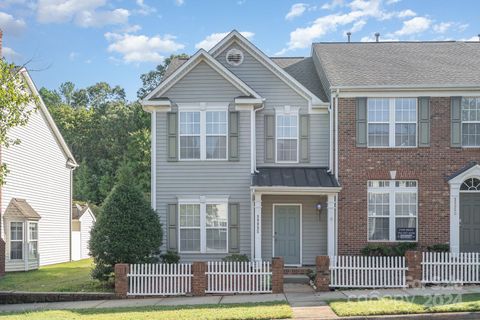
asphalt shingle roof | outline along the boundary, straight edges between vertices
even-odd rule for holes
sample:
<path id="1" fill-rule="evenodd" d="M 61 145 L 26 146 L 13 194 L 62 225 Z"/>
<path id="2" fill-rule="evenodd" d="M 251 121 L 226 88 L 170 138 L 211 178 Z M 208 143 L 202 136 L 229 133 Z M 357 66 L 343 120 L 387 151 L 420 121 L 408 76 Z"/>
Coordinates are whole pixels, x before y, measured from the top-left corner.
<path id="1" fill-rule="evenodd" d="M 13 198 L 12 198 L 6 210 L 5 211 L 5 216 L 8 217 L 20 217 L 28 219 L 32 219 L 36 220 L 41 219 L 41 217 L 28 203 L 25 199 Z"/>
<path id="2" fill-rule="evenodd" d="M 329 169 L 322 167 L 313 168 L 311 167 L 260 167 L 256 169 L 259 171 L 252 176 L 252 186 L 277 186 L 300 187 L 340 187 L 334 176 L 327 171 Z"/>
<path id="3" fill-rule="evenodd" d="M 319 59 L 331 86 L 410 86 L 414 87 L 431 86 L 480 86 L 480 42 L 467 42 L 452 41 L 448 42 L 390 42 L 348 43 L 317 43 L 313 45 L 314 53 Z"/>

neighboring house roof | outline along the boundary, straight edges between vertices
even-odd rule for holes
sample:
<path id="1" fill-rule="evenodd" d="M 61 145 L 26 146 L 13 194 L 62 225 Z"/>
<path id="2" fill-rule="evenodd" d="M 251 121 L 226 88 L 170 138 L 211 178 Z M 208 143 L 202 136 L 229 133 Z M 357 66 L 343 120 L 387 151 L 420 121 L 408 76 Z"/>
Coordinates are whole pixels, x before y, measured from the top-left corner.
<path id="1" fill-rule="evenodd" d="M 46 121 L 60 146 L 66 158 L 67 162 L 67 166 L 74 169 L 74 168 L 79 167 L 74 157 L 66 143 L 58 128 L 55 123 L 51 115 L 43 101 L 35 85 L 26 68 L 21 68 L 19 72 L 23 75 L 32 93 L 39 98 L 39 108 L 45 117 Z"/>
<path id="2" fill-rule="evenodd" d="M 329 82 L 332 87 L 469 87 L 480 87 L 480 42 L 473 42 L 446 41 L 442 42 L 379 42 L 357 43 L 313 43 L 313 53 L 317 56 Z"/>
<path id="3" fill-rule="evenodd" d="M 314 94 L 323 101 L 329 101 L 323 89 L 311 57 L 271 57 L 270 59 Z M 187 58 L 173 58 L 165 72 L 162 81 L 167 78 L 185 63 L 190 59 Z"/>
<path id="4" fill-rule="evenodd" d="M 256 169 L 259 171 L 252 176 L 252 186 L 263 187 L 277 186 L 298 187 L 339 187 L 338 183 L 333 175 L 329 173 L 327 168 L 320 167 L 316 168 L 308 167 L 260 167 Z"/>
<path id="5" fill-rule="evenodd" d="M 5 209 L 4 217 L 21 217 L 27 219 L 32 219 L 36 220 L 41 219 L 41 217 L 28 203 L 25 199 L 13 198 L 12 198 L 6 210 Z"/>
<path id="6" fill-rule="evenodd" d="M 472 161 L 460 169 L 448 176 L 448 177 L 444 180 L 449 181 L 460 175 L 465 172 L 478 165 L 479 164 L 475 161 Z"/>
<path id="7" fill-rule="evenodd" d="M 76 204 L 72 206 L 72 219 L 74 220 L 78 220 L 87 212 L 89 212 L 92 216 L 95 221 L 95 217 L 93 213 L 93 212 L 88 205 L 84 205 Z"/>

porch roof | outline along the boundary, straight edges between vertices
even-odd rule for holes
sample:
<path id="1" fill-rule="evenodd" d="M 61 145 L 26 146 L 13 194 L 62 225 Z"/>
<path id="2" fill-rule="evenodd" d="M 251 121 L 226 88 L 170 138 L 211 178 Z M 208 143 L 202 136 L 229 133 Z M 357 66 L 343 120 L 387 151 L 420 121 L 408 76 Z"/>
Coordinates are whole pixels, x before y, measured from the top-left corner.
<path id="1" fill-rule="evenodd" d="M 259 187 L 274 187 L 278 186 L 289 187 L 301 187 L 338 188 L 339 184 L 333 175 L 329 173 L 327 168 L 323 167 L 260 167 L 256 169 L 259 171 L 252 176 L 252 186 Z"/>

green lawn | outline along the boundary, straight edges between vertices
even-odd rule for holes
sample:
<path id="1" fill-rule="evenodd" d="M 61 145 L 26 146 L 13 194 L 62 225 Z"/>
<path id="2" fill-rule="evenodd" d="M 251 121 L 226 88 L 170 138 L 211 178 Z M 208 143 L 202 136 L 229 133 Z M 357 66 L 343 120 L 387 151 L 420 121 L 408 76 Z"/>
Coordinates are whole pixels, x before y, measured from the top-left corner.
<path id="1" fill-rule="evenodd" d="M 125 308 L 107 309 L 64 310 L 54 311 L 42 311 L 26 313 L 0 315 L 0 320 L 21 320 L 25 319 L 32 320 L 148 320 L 169 320 L 173 319 L 178 320 L 220 320 L 227 319 L 231 320 L 242 319 L 283 319 L 292 317 L 292 311 L 289 305 L 284 302 L 273 302 L 273 303 L 249 304 L 215 305 L 160 307 Z"/>
<path id="2" fill-rule="evenodd" d="M 399 298 L 385 298 L 369 300 L 353 301 L 333 301 L 329 302 L 330 306 L 337 315 L 342 316 L 357 316 L 380 315 L 405 314 L 420 313 L 455 312 L 465 312 L 480 311 L 480 294 L 452 295 L 443 295 L 439 294 L 431 296 L 423 296 Z"/>
<path id="3" fill-rule="evenodd" d="M 93 263 L 91 258 L 78 261 L 58 264 L 46 266 L 34 271 L 7 273 L 4 277 L 0 278 L 0 291 L 6 291 L 10 290 L 19 291 L 42 292 L 99 292 L 112 291 L 112 289 L 104 287 L 99 281 L 93 280 L 90 276 Z"/>

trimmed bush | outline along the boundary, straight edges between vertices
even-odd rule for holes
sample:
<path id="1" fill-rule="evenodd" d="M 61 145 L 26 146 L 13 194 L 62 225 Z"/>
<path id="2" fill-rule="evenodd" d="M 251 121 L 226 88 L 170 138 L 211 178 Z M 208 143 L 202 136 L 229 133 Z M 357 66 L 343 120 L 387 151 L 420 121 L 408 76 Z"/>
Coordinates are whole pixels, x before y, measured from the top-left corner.
<path id="1" fill-rule="evenodd" d="M 448 252 L 450 251 L 450 247 L 448 243 L 447 244 L 441 243 L 443 244 L 435 244 L 427 247 L 427 250 L 433 252 Z"/>
<path id="2" fill-rule="evenodd" d="M 248 262 L 250 261 L 247 255 L 243 254 L 233 254 L 228 256 L 227 256 L 222 259 L 222 261 L 227 262 Z"/>
<path id="3" fill-rule="evenodd" d="M 417 243 L 408 242 L 400 243 L 392 245 L 380 244 L 370 244 L 364 247 L 361 251 L 361 255 L 372 256 L 404 256 L 406 251 L 413 250 L 417 247 Z"/>
<path id="4" fill-rule="evenodd" d="M 90 250 L 96 266 L 92 272 L 93 277 L 102 281 L 107 281 L 112 278 L 115 263 L 146 263 L 157 262 L 162 238 L 162 228 L 158 216 L 154 211 L 139 189 L 123 180 L 116 185 L 105 200 L 100 214 L 91 232 Z"/>
<path id="5" fill-rule="evenodd" d="M 179 262 L 180 261 L 180 257 L 177 252 L 169 250 L 166 253 L 161 255 L 160 258 L 161 256 L 162 263 L 171 264 L 175 264 Z"/>

